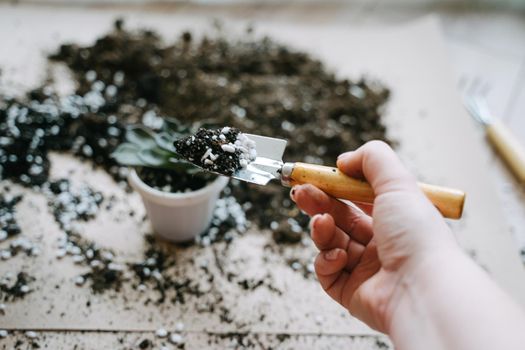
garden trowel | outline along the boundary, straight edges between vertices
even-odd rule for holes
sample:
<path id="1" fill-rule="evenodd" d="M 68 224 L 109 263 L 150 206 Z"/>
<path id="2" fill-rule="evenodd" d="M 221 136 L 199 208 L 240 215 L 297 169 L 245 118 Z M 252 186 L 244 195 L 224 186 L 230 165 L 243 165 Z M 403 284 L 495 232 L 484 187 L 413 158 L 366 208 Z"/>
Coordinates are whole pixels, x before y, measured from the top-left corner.
<path id="1" fill-rule="evenodd" d="M 296 162 L 297 163 L 283 162 L 282 157 L 287 144 L 286 140 L 250 134 L 245 135 L 256 143 L 257 157 L 244 168 L 237 171 L 231 176 L 236 179 L 265 186 L 270 180 L 277 179 L 285 186 L 291 186 L 308 183 L 315 186 L 334 197 L 359 203 L 372 204 L 375 196 L 372 188 L 367 182 L 349 177 L 336 168 L 332 167 Z M 441 213 L 445 217 L 458 220 L 462 215 L 465 198 L 465 193 L 459 190 L 419 183 L 420 188 Z"/>

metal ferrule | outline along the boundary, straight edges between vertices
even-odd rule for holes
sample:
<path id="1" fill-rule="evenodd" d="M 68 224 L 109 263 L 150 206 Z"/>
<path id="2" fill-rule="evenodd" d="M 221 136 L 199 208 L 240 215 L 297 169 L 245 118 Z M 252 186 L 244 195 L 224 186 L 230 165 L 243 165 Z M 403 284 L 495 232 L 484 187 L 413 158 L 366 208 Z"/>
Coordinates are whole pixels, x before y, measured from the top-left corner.
<path id="1" fill-rule="evenodd" d="M 293 163 L 287 162 L 282 166 L 281 175 L 281 182 L 283 186 L 291 187 L 290 186 L 291 174 L 292 174 L 294 167 L 295 164 Z"/>

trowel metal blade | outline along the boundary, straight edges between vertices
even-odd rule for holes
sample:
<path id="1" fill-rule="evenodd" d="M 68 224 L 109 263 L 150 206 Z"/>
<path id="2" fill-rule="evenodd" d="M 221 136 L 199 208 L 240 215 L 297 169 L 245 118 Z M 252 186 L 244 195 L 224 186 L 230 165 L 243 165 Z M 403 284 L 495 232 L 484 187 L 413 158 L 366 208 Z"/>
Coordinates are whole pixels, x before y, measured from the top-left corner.
<path id="1" fill-rule="evenodd" d="M 261 185 L 265 185 L 272 180 L 281 178 L 281 171 L 283 164 L 282 159 L 287 142 L 286 140 L 250 134 L 245 135 L 256 143 L 257 156 L 255 160 L 249 163 L 247 167 L 239 170 L 232 175 L 233 178 L 240 180 Z"/>

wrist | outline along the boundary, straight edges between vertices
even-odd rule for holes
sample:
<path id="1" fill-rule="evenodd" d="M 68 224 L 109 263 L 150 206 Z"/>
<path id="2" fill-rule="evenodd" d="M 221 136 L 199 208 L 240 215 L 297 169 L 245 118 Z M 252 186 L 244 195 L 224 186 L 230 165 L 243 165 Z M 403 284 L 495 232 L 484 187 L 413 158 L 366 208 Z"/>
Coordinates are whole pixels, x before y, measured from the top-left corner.
<path id="1" fill-rule="evenodd" d="M 392 297 L 388 312 L 389 318 L 387 321 L 387 333 L 394 338 L 398 332 L 407 330 L 407 325 L 414 325 L 418 327 L 426 327 L 426 324 L 432 320 L 433 310 L 438 292 L 442 290 L 442 287 L 450 283 L 447 279 L 454 270 L 463 265 L 469 264 L 469 260 L 459 248 L 451 247 L 446 250 L 442 250 L 435 253 L 427 253 L 409 262 L 398 272 L 400 276 Z M 416 330 L 408 328 L 411 332 Z"/>
<path id="2" fill-rule="evenodd" d="M 457 249 L 430 255 L 420 260 L 417 266 L 403 274 L 393 296 L 394 302 L 387 330 L 397 348 L 410 349 L 445 349 L 449 348 L 460 349 L 486 349 L 503 348 L 507 349 L 518 348 L 516 344 L 523 344 L 525 340 L 522 330 L 525 325 L 525 316 L 519 306 L 494 283 L 486 273 L 461 251 Z"/>

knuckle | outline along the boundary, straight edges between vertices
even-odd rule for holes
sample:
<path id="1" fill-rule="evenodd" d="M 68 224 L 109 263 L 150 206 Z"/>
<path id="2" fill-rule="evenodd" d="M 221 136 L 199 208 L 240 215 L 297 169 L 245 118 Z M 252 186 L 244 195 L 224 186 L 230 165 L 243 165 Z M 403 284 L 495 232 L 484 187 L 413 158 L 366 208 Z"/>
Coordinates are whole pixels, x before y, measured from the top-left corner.
<path id="1" fill-rule="evenodd" d="M 350 233 L 355 230 L 357 226 L 361 223 L 363 216 L 354 212 L 350 212 L 349 219 L 349 229 Z"/>
<path id="2" fill-rule="evenodd" d="M 315 259 L 314 264 L 314 269 L 316 273 L 318 276 L 322 276 L 326 275 L 324 269 L 325 271 L 325 267 L 320 254 L 318 254 Z"/>

